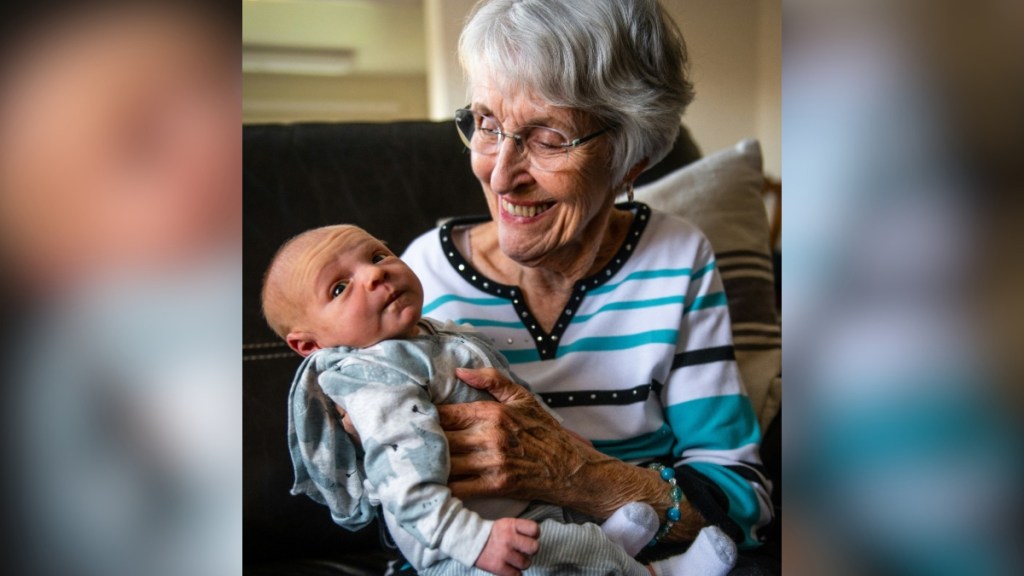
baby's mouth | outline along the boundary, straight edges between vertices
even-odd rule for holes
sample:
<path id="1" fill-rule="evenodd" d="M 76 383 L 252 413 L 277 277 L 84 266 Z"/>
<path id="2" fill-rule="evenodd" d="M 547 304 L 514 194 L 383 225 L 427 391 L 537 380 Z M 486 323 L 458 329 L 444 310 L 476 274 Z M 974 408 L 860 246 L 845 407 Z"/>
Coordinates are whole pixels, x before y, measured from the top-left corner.
<path id="1" fill-rule="evenodd" d="M 510 215 L 518 217 L 532 218 L 550 209 L 554 204 L 554 202 L 547 202 L 535 203 L 526 205 L 522 204 L 513 204 L 506 199 L 501 197 L 500 201 L 503 210 Z"/>
<path id="2" fill-rule="evenodd" d="M 385 302 L 384 308 L 387 308 L 397 300 L 398 300 L 401 295 L 401 291 L 395 291 L 389 296 Z"/>

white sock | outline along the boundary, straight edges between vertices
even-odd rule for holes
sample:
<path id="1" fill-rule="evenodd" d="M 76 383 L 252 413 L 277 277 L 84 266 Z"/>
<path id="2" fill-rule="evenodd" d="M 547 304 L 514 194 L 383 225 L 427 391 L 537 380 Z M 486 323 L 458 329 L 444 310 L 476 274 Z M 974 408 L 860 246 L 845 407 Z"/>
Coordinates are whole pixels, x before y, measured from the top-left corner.
<path id="1" fill-rule="evenodd" d="M 635 556 L 647 545 L 656 534 L 659 527 L 659 519 L 656 512 L 650 505 L 640 502 L 632 502 L 620 508 L 600 526 L 602 530 L 610 540 L 622 547 L 631 556 Z"/>
<path id="2" fill-rule="evenodd" d="M 716 526 L 709 526 L 702 529 L 693 543 L 685 553 L 652 563 L 651 566 L 657 576 L 678 576 L 682 575 L 701 576 L 724 576 L 734 567 L 737 557 L 736 547 L 732 540 Z"/>

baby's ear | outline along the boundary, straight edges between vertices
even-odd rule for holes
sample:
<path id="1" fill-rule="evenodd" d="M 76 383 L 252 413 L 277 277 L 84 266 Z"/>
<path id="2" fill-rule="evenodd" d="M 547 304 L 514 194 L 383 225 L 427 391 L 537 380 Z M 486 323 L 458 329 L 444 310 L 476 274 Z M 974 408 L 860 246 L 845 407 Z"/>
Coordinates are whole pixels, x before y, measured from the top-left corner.
<path id="1" fill-rule="evenodd" d="M 286 340 L 289 347 L 303 357 L 306 357 L 320 348 L 313 335 L 306 332 L 298 331 L 292 331 L 287 335 Z"/>

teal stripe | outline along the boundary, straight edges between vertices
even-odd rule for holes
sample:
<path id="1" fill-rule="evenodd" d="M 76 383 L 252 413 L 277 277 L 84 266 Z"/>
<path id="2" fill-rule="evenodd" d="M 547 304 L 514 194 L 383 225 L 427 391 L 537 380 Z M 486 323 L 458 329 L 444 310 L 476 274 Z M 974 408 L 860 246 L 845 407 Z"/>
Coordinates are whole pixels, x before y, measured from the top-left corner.
<path id="1" fill-rule="evenodd" d="M 750 536 L 751 527 L 760 522 L 760 505 L 755 491 L 749 482 L 734 472 L 716 464 L 701 462 L 686 464 L 705 476 L 723 490 L 728 500 L 729 506 L 728 516 L 742 528 L 744 535 L 744 541 L 737 546 L 742 549 L 755 548 L 761 544 Z"/>
<path id="2" fill-rule="evenodd" d="M 455 295 L 448 294 L 439 297 L 423 307 L 422 315 L 427 315 L 432 312 L 437 308 L 449 302 L 462 302 L 475 305 L 484 306 L 495 306 L 508 304 L 508 300 L 497 298 L 471 298 Z"/>
<path id="3" fill-rule="evenodd" d="M 601 307 L 596 311 L 590 314 L 578 315 L 574 317 L 571 323 L 580 323 L 588 320 L 601 313 L 614 310 L 628 310 L 677 304 L 682 304 L 685 299 L 681 296 L 674 296 L 644 300 L 614 302 Z"/>
<path id="4" fill-rule="evenodd" d="M 519 321 L 509 321 L 511 322 L 493 320 L 478 318 L 461 318 L 453 321 L 457 324 L 469 324 L 475 327 L 493 327 L 518 329 L 523 328 L 523 324 Z"/>
<path id="5" fill-rule="evenodd" d="M 651 433 L 624 440 L 593 440 L 592 443 L 594 447 L 604 454 L 623 460 L 648 459 L 663 457 L 670 453 L 674 437 L 671 430 L 667 424 L 663 424 L 659 430 Z"/>
<path id="6" fill-rule="evenodd" d="M 696 297 L 692 303 L 684 308 L 684 314 L 688 313 L 695 310 L 700 310 L 714 307 L 727 306 L 727 300 L 726 295 L 723 291 Z"/>
<path id="7" fill-rule="evenodd" d="M 562 357 L 571 353 L 580 352 L 610 351 L 627 349 L 652 344 L 666 344 L 675 345 L 679 332 L 675 330 L 656 330 L 629 335 L 604 337 L 583 338 L 570 344 L 560 346 L 555 357 Z M 525 363 L 539 361 L 541 357 L 535 348 L 530 349 L 508 350 L 501 351 L 511 364 Z"/>
<path id="8" fill-rule="evenodd" d="M 716 260 L 711 260 L 706 266 L 692 274 L 691 279 L 698 279 L 715 268 L 716 264 Z"/>
<path id="9" fill-rule="evenodd" d="M 565 346 L 560 346 L 556 356 L 561 357 L 574 352 L 609 351 L 627 349 L 650 344 L 675 344 L 678 338 L 678 330 L 655 330 L 635 334 L 619 336 L 583 338 Z"/>
<path id="10" fill-rule="evenodd" d="M 760 429 L 749 398 L 743 395 L 733 394 L 698 399 L 671 405 L 666 408 L 666 418 L 682 445 L 695 449 L 724 450 L 731 450 L 760 441 Z M 678 447 L 673 455 L 680 457 L 681 453 Z"/>
<path id="11" fill-rule="evenodd" d="M 668 269 L 646 270 L 634 272 L 625 277 L 621 282 L 606 284 L 590 291 L 589 294 L 594 295 L 610 292 L 614 290 L 623 284 L 630 281 L 683 276 L 691 275 L 693 269 L 689 268 L 681 268 L 677 269 Z"/>
<path id="12" fill-rule="evenodd" d="M 540 355 L 536 349 L 521 349 L 519 350 L 501 350 L 501 352 L 506 358 L 510 364 L 520 364 L 540 361 Z"/>

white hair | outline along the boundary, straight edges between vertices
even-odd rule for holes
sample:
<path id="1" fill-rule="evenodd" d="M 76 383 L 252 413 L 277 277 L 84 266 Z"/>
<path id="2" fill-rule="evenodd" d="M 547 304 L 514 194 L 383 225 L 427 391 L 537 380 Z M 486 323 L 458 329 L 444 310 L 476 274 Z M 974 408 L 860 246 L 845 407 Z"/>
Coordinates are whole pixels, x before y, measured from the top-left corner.
<path id="1" fill-rule="evenodd" d="M 687 76 L 687 50 L 680 30 L 656 0 L 481 0 L 473 9 L 459 39 L 458 56 L 471 85 L 486 75 L 495 81 L 500 91 L 511 93 L 530 91 L 553 105 L 587 113 L 606 126 L 614 127 L 612 164 L 616 179 L 621 179 L 629 168 L 646 158 L 650 167 L 662 159 L 670 150 L 679 131 L 681 115 L 693 98 L 693 87 Z"/>

